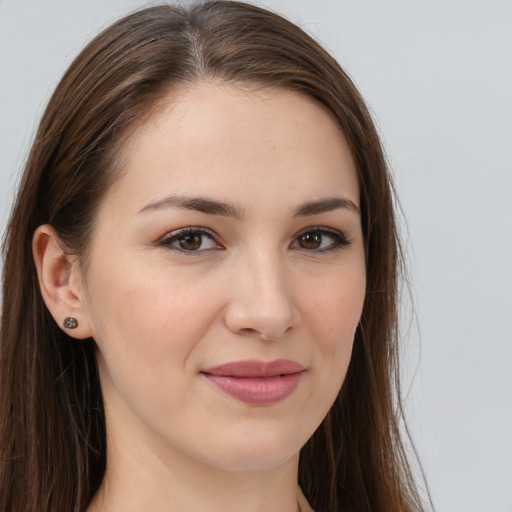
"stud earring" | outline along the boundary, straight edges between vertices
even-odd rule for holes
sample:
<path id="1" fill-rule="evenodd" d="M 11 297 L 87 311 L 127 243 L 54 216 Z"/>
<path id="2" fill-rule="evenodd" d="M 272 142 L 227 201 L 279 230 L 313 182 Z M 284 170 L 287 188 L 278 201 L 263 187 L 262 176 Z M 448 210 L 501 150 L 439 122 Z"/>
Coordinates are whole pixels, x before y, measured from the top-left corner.
<path id="1" fill-rule="evenodd" d="M 78 321 L 76 318 L 72 317 L 68 317 L 64 319 L 63 323 L 63 327 L 66 329 L 75 329 L 78 325 Z"/>

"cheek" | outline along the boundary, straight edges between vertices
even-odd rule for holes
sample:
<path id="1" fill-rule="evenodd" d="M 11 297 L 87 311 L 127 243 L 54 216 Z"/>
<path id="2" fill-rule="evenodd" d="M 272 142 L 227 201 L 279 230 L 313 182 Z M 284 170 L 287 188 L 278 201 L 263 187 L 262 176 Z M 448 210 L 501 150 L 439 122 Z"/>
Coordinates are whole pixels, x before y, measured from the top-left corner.
<path id="1" fill-rule="evenodd" d="M 150 272 L 133 263 L 129 273 L 119 267 L 103 265 L 100 272 L 93 276 L 95 285 L 91 290 L 92 303 L 91 316 L 94 320 L 95 339 L 99 350 L 98 356 L 102 386 L 105 402 L 117 416 L 128 421 L 131 416 L 126 416 L 128 409 L 151 425 L 160 417 L 165 425 L 175 410 L 188 411 L 193 401 L 197 358 L 189 355 L 200 353 L 205 334 L 216 319 L 219 305 L 218 295 L 205 292 L 205 286 L 210 289 L 217 285 L 209 279 L 204 286 L 197 286 L 189 279 L 183 279 L 170 268 L 156 267 Z"/>
<path id="2" fill-rule="evenodd" d="M 137 265 L 131 265 L 130 271 L 114 266 L 103 265 L 101 274 L 93 276 L 96 284 L 91 291 L 91 318 L 94 324 L 95 338 L 100 350 L 107 360 L 121 360 L 139 367 L 141 361 L 160 366 L 171 362 L 175 365 L 184 364 L 185 357 L 203 335 L 215 317 L 218 309 L 218 300 L 214 301 L 215 294 L 205 293 L 205 289 L 215 287 L 215 283 L 204 283 L 204 286 L 197 286 L 185 279 L 180 279 L 172 269 L 155 268 L 141 271 Z"/>
<path id="3" fill-rule="evenodd" d="M 319 369 L 315 377 L 317 381 L 317 389 L 322 390 L 322 395 L 318 399 L 323 410 L 322 414 L 326 414 L 336 397 L 343 383 L 351 357 L 354 337 L 360 318 L 364 301 L 366 284 L 364 269 L 356 267 L 352 273 L 346 275 L 345 279 L 341 273 L 339 278 L 330 280 L 320 287 L 314 288 L 315 292 L 310 292 L 308 301 L 304 303 L 303 316 L 305 320 L 305 325 L 309 325 L 311 338 L 314 344 L 314 362 L 313 366 Z"/>
<path id="4" fill-rule="evenodd" d="M 311 325 L 315 332 L 314 338 L 326 351 L 337 351 L 347 340 L 352 341 L 360 318 L 365 296 L 365 280 L 364 273 L 360 272 L 347 279 L 332 280 L 321 287 L 317 287 L 314 291 L 308 294 L 308 299 L 303 308 L 303 314 L 307 319 L 305 323 Z"/>

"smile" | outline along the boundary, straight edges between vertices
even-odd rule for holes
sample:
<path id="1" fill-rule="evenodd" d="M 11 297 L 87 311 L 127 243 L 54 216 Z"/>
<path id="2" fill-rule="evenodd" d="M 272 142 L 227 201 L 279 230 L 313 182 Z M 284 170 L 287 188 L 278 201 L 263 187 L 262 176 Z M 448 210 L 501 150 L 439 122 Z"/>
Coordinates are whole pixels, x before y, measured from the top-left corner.
<path id="1" fill-rule="evenodd" d="M 260 406 L 273 404 L 282 400 L 291 394 L 296 388 L 304 371 L 304 367 L 298 363 L 289 360 L 281 359 L 270 362 L 265 362 L 254 360 L 238 361 L 229 363 L 204 370 L 201 373 L 220 390 L 232 397 L 247 404 Z"/>

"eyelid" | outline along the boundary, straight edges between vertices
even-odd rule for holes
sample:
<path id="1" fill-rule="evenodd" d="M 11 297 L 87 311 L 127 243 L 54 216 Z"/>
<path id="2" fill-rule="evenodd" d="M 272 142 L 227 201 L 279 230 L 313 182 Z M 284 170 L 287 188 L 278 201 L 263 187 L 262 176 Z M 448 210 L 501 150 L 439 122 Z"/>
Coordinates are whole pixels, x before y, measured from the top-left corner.
<path id="1" fill-rule="evenodd" d="M 337 242 L 325 248 L 317 249 L 307 249 L 302 247 L 298 247 L 295 249 L 305 251 L 311 253 L 319 253 L 333 251 L 342 249 L 350 244 L 351 240 L 347 238 L 343 232 L 337 229 L 324 226 L 310 226 L 299 231 L 294 237 L 292 244 L 297 241 L 298 237 L 309 232 L 315 232 L 327 235 L 333 238 Z"/>
<path id="2" fill-rule="evenodd" d="M 218 234 L 209 228 L 198 226 L 189 226 L 173 230 L 158 239 L 155 243 L 156 246 L 160 246 L 166 249 L 189 255 L 196 255 L 214 250 L 224 249 L 223 245 L 219 240 L 220 238 Z M 351 240 L 347 239 L 343 232 L 337 229 L 325 226 L 309 226 L 296 233 L 289 247 L 294 250 L 300 250 L 311 253 L 322 253 L 342 249 L 351 243 Z M 190 233 L 199 234 L 207 237 L 215 243 L 218 247 L 205 249 L 189 250 L 173 246 L 173 242 Z M 335 242 L 326 247 L 314 249 L 309 249 L 302 247 L 293 247 L 299 237 L 309 232 L 314 232 L 331 237 Z"/>
<path id="3" fill-rule="evenodd" d="M 219 242 L 220 238 L 214 231 L 208 228 L 199 226 L 189 226 L 177 229 L 167 233 L 156 241 L 155 245 L 163 247 L 169 250 L 171 250 L 188 255 L 198 254 L 215 249 L 204 249 L 195 251 L 182 249 L 172 246 L 172 242 L 176 241 L 182 236 L 192 233 L 197 233 L 209 238 L 217 244 L 217 249 L 224 249 L 223 245 Z"/>

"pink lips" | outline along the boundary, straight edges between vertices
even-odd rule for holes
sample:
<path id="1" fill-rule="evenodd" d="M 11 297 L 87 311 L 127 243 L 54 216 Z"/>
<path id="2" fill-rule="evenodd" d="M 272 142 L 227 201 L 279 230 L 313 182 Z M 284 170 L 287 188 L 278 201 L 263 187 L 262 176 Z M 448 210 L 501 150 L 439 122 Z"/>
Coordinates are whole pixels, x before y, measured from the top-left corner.
<path id="1" fill-rule="evenodd" d="M 269 405 L 277 402 L 289 396 L 296 389 L 305 367 L 296 362 L 284 359 L 280 359 L 270 362 L 251 360 L 237 361 L 206 369 L 201 372 L 207 379 L 228 395 L 248 404 L 255 405 Z"/>

